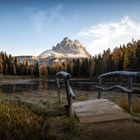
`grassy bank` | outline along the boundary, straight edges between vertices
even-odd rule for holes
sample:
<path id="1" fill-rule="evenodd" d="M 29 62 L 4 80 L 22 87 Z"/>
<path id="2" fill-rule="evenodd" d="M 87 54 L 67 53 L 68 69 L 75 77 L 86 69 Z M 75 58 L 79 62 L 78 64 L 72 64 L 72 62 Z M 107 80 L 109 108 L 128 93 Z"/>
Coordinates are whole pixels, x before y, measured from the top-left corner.
<path id="1" fill-rule="evenodd" d="M 65 92 L 66 91 L 62 90 L 61 94 L 63 101 L 62 105 L 58 101 L 57 93 L 54 89 L 49 91 L 41 91 L 43 92 L 36 91 L 36 93 L 24 93 L 21 95 L 14 94 L 9 96 L 5 95 L 1 95 L 0 102 L 0 138 L 4 140 L 13 140 L 17 139 L 22 140 L 28 139 L 29 140 L 106 140 L 104 139 L 113 140 L 131 140 L 138 140 L 140 137 L 140 124 L 138 119 L 121 121 L 109 122 L 98 123 L 82 124 L 75 118 L 71 117 L 67 117 L 67 112 L 64 106 L 66 103 L 66 97 Z M 103 98 L 108 98 L 113 101 L 117 103 L 125 109 L 127 105 L 126 98 L 127 100 L 127 94 L 121 93 L 116 94 L 111 92 L 104 92 L 102 95 Z M 87 91 L 87 92 L 83 91 L 75 90 L 76 98 L 77 101 L 88 100 L 86 99 L 97 98 L 97 93 Z M 139 98 L 133 97 L 133 110 L 139 117 L 140 110 L 139 106 L 140 106 Z"/>

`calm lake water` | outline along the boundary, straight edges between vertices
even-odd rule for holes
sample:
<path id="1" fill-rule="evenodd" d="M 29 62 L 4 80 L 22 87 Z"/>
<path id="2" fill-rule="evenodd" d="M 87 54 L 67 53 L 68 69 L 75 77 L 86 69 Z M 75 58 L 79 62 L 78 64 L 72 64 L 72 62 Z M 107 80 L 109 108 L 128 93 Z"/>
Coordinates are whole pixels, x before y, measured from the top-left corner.
<path id="1" fill-rule="evenodd" d="M 0 82 L 0 93 L 10 94 L 13 93 L 31 92 L 35 91 L 36 90 L 49 90 L 56 89 L 56 84 L 54 80 L 45 81 L 37 80 L 12 80 L 14 81 Z M 98 90 L 93 87 L 98 84 L 96 83 L 98 82 L 93 82 L 86 80 L 78 80 L 74 81 L 71 81 L 70 83 L 73 89 L 87 90 L 89 91 L 96 90 Z M 63 84 L 62 80 L 60 83 L 61 84 Z M 138 86 L 139 88 L 139 85 Z"/>
<path id="2" fill-rule="evenodd" d="M 35 80 L 18 80 L 20 81 L 6 82 L 0 82 L 0 93 L 4 93 L 8 94 L 13 93 L 17 93 L 28 92 L 38 90 L 46 90 L 50 89 L 55 88 L 55 82 L 46 82 L 48 81 L 44 82 Z"/>
<path id="3" fill-rule="evenodd" d="M 0 82 L 0 93 L 4 93 L 9 94 L 14 93 L 31 92 L 37 90 L 49 90 L 56 89 L 56 85 L 55 80 L 44 81 L 36 80 L 14 80 L 12 81 Z M 92 88 L 93 83 L 87 84 L 85 84 L 86 80 L 84 81 L 74 81 L 70 83 L 72 87 L 73 88 L 87 90 L 91 90 Z M 63 84 L 63 81 L 61 81 L 60 84 Z"/>

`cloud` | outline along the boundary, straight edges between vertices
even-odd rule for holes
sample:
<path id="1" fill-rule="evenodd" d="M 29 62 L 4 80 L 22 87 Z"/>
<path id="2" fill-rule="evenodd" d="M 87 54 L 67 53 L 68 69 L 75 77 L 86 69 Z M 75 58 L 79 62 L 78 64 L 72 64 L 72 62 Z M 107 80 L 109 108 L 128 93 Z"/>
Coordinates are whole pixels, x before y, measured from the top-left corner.
<path id="1" fill-rule="evenodd" d="M 65 19 L 63 18 L 62 13 L 63 5 L 61 4 L 59 4 L 53 7 L 51 7 L 47 9 L 42 9 L 29 7 L 25 9 L 26 13 L 26 14 L 31 21 L 32 24 L 35 29 L 38 33 L 42 32 L 45 27 L 51 24 L 55 21 L 57 20 L 58 21 L 62 23 L 65 23 Z"/>
<path id="2" fill-rule="evenodd" d="M 47 23 L 50 24 L 57 19 L 59 21 L 63 23 L 65 23 L 66 22 L 63 16 L 62 17 L 62 12 L 63 6 L 64 5 L 60 4 L 56 6 L 51 8 L 50 9 L 46 11 L 48 15 L 48 18 Z"/>
<path id="3" fill-rule="evenodd" d="M 45 28 L 53 23 L 69 24 L 74 23 L 72 22 L 77 22 L 78 18 L 78 17 L 74 12 L 71 17 L 70 16 L 68 20 L 63 14 L 63 10 L 64 8 L 63 4 L 59 4 L 53 7 L 49 7 L 48 9 L 44 9 L 32 8 L 31 7 L 26 10 L 29 18 L 31 19 L 33 26 L 36 30 L 38 33 L 42 32 Z"/>
<path id="4" fill-rule="evenodd" d="M 31 14 L 31 19 L 33 26 L 37 31 L 39 33 L 42 31 L 45 25 L 46 21 L 46 12 L 42 11 L 38 9 L 33 9 L 33 10 Z"/>
<path id="5" fill-rule="evenodd" d="M 114 22 L 102 23 L 95 25 L 83 30 L 78 33 L 78 37 L 79 39 L 84 41 L 85 40 L 89 40 L 87 43 L 87 50 L 93 54 L 93 55 L 95 54 L 102 53 L 102 51 L 107 49 L 110 48 L 111 48 L 111 50 L 115 47 L 121 45 L 121 44 L 125 44 L 131 41 L 133 37 L 135 39 L 136 39 L 140 38 L 140 23 L 134 21 L 127 16 L 124 16 L 120 21 Z"/>

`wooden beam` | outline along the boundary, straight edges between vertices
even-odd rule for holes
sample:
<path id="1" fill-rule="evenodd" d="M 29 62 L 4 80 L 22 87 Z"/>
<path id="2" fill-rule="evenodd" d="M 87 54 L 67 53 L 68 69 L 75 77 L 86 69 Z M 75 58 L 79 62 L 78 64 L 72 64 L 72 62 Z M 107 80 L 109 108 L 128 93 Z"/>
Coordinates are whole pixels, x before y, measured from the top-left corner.
<path id="1" fill-rule="evenodd" d="M 106 77 L 109 76 L 107 77 L 112 76 L 122 76 L 120 75 L 127 76 L 136 77 L 140 77 L 140 72 L 136 72 L 124 71 L 113 71 L 115 72 L 111 72 L 103 74 L 98 77 L 98 79 L 102 77 Z"/>

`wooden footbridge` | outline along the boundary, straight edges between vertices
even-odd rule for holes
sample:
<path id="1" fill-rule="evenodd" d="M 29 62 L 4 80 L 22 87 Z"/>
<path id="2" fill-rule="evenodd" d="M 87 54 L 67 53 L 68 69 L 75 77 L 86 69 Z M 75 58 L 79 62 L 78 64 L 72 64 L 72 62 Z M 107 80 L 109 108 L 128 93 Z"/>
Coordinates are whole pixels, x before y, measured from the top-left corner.
<path id="1" fill-rule="evenodd" d="M 98 78 L 99 82 L 98 86 L 93 86 L 98 89 L 98 99 L 87 100 L 87 101 L 74 102 L 72 101 L 76 98 L 70 85 L 69 81 L 71 77 L 71 75 L 70 74 L 63 71 L 61 71 L 56 74 L 56 80 L 57 88 L 58 92 L 59 102 L 62 102 L 60 93 L 60 89 L 65 86 L 66 90 L 68 105 L 68 111 L 70 116 L 76 116 L 80 121 L 81 122 L 85 123 L 92 122 L 100 122 L 125 119 L 130 119 L 131 117 L 131 115 L 125 111 L 120 107 L 116 104 L 112 102 L 107 99 L 101 99 L 100 97 L 102 89 L 104 91 L 106 91 L 111 90 L 115 88 L 118 88 L 128 93 L 128 112 L 132 111 L 131 110 L 131 103 L 132 85 L 132 78 L 135 77 L 140 77 L 140 72 L 136 72 L 118 71 L 112 72 L 100 75 Z M 128 88 L 124 87 L 120 85 L 116 85 L 108 88 L 103 88 L 102 83 L 102 78 L 106 77 L 110 77 L 108 76 L 127 76 L 128 78 Z M 62 85 L 60 85 L 59 79 L 60 75 L 64 80 L 64 84 Z"/>

